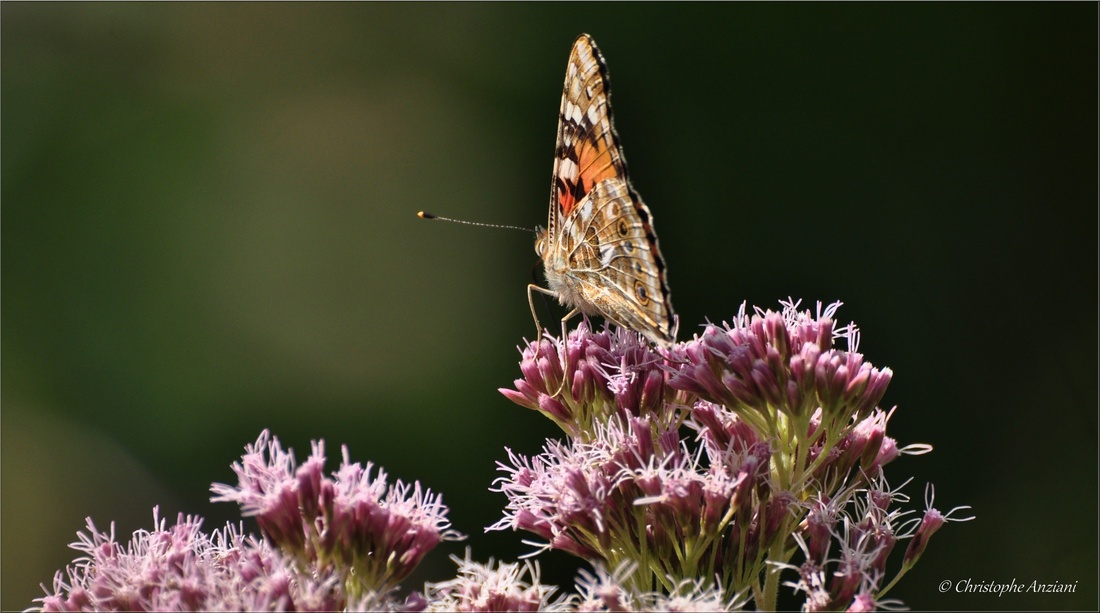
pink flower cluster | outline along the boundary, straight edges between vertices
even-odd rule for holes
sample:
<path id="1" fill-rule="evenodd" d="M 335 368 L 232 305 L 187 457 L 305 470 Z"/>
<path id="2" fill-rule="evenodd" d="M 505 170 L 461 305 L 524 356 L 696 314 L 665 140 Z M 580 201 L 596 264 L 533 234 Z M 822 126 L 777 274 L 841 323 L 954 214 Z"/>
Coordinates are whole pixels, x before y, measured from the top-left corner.
<path id="1" fill-rule="evenodd" d="M 858 329 L 833 324 L 837 303 L 811 314 L 790 301 L 779 311 L 740 312 L 729 324 L 707 326 L 700 335 L 666 349 L 655 348 L 637 333 L 608 327 L 594 333 L 585 322 L 562 340 L 546 335 L 521 350 L 521 375 L 503 396 L 554 421 L 567 437 L 549 441 L 533 458 L 509 450 L 493 488 L 507 498 L 503 517 L 487 530 L 523 530 L 542 539 L 542 549 L 560 549 L 592 563 L 592 572 L 582 571 L 571 595 L 540 582 L 538 563 L 475 563 L 468 550 L 454 579 L 427 585 L 401 600 L 395 591 L 427 554 L 443 541 L 463 539 L 450 525 L 441 497 L 415 483 L 389 482 L 383 469 L 351 462 L 346 447 L 338 470 L 326 475 L 323 440 L 302 464 L 265 430 L 233 467 L 238 484 L 213 484 L 213 500 L 239 503 L 244 516 L 256 519 L 263 538 L 247 536 L 231 525 L 207 535 L 198 518 L 181 516 L 171 527 L 154 512 L 154 530 L 137 532 L 124 544 L 90 522 L 73 548 L 80 553 L 39 600 L 43 610 L 401 610 L 512 611 L 729 610 L 752 604 L 757 610 L 776 610 L 780 586 L 790 588 L 808 610 L 872 610 L 900 605 L 885 595 L 922 556 L 932 535 L 966 507 L 936 511 L 929 486 L 922 518 L 904 507 L 910 498 L 887 483 L 884 468 L 900 455 L 930 452 L 929 445 L 900 446 L 885 431 L 894 411 L 878 408 L 893 374 L 858 354 Z"/>
<path id="2" fill-rule="evenodd" d="M 239 479 L 239 486 L 213 484 L 213 501 L 239 502 L 245 516 L 255 516 L 266 537 L 293 557 L 310 561 L 322 570 L 332 569 L 348 578 L 349 591 L 355 596 L 369 591 L 385 593 L 398 585 L 420 562 L 426 554 L 444 540 L 458 540 L 464 537 L 451 529 L 441 497 L 422 488 L 418 482 L 409 485 L 399 481 L 389 486 L 385 471 L 380 469 L 372 476 L 373 464 L 368 462 L 366 467 L 350 462 L 347 447 L 343 448 L 343 463 L 330 479 L 323 474 L 325 461 L 323 441 L 314 443 L 312 455 L 297 469 L 292 451 L 284 451 L 279 442 L 265 431 L 233 468 Z"/>
<path id="3" fill-rule="evenodd" d="M 548 335 L 523 349 L 520 367 L 524 377 L 501 393 L 518 404 L 548 416 L 568 435 L 566 441 L 548 441 L 540 455 L 528 457 L 511 452 L 494 487 L 508 498 L 505 516 L 489 529 L 520 529 L 540 536 L 547 549 L 560 549 L 605 567 L 632 566 L 629 584 L 637 592 L 700 580 L 703 587 L 719 587 L 729 603 L 749 594 L 759 608 L 774 609 L 782 569 L 789 568 L 795 541 L 827 553 L 829 542 L 852 539 L 839 533 L 847 526 L 873 534 L 859 539 L 862 564 L 854 565 L 849 554 L 842 565 L 845 586 L 828 595 L 828 608 L 879 604 L 888 587 L 885 562 L 897 539 L 910 538 L 923 549 L 930 531 L 905 524 L 909 512 L 890 508 L 903 497 L 887 488 L 882 468 L 902 453 L 917 454 L 931 450 L 923 444 L 901 448 L 885 432 L 890 413 L 878 408 L 893 373 L 873 366 L 857 352 L 858 330 L 851 324 L 837 330 L 832 318 L 839 303 L 810 314 L 787 302 L 781 311 L 740 312 L 731 324 L 707 326 L 701 335 L 665 350 L 651 346 L 639 335 L 621 330 L 590 331 L 584 323 L 562 340 Z M 821 591 L 808 592 L 803 584 L 790 584 L 821 601 Z M 896 577 L 912 567 L 908 555 Z M 859 503 L 863 495 L 882 507 Z M 833 584 L 832 574 L 817 583 Z M 926 516 L 944 517 L 931 508 Z M 828 514 L 817 508 L 827 500 Z"/>
<path id="4" fill-rule="evenodd" d="M 111 533 L 99 533 L 90 519 L 75 549 L 85 554 L 55 577 L 53 587 L 41 601 L 44 610 L 332 610 L 395 607 L 390 594 L 440 541 L 464 538 L 451 528 L 441 498 L 417 484 L 388 483 L 385 472 L 350 462 L 344 447 L 342 464 L 331 477 L 324 475 L 324 442 L 314 442 L 312 455 L 299 467 L 291 450 L 286 450 L 265 430 L 233 467 L 240 480 L 237 486 L 213 484 L 214 501 L 238 502 L 245 516 L 255 516 L 264 538 L 247 537 L 231 525 L 209 536 L 201 531 L 202 519 L 183 516 L 170 528 L 154 514 L 154 530 L 136 532 L 126 545 L 115 541 L 113 524 Z"/>
<path id="5" fill-rule="evenodd" d="M 47 596 L 39 599 L 43 611 L 126 611 L 279 610 L 324 611 L 343 608 L 346 603 L 343 587 L 335 575 L 318 575 L 302 571 L 282 553 L 263 540 L 243 535 L 241 530 L 231 525 L 210 534 L 203 533 L 201 518 L 180 515 L 174 525 L 168 526 L 155 509 L 153 530 L 138 530 L 126 544 L 116 540 L 113 523 L 110 532 L 99 532 L 91 520 L 87 520 L 87 529 L 71 547 L 81 554 L 64 572 L 57 573 Z"/>

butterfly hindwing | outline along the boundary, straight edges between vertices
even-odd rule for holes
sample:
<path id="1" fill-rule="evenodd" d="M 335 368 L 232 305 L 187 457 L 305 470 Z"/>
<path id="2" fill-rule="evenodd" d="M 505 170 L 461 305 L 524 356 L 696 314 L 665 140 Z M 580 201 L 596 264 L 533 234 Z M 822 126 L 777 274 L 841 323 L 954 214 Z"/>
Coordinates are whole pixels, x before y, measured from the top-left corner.
<path id="1" fill-rule="evenodd" d="M 659 289 L 664 281 L 663 271 L 657 264 L 648 238 L 649 226 L 636 213 L 627 185 L 619 177 L 600 181 L 580 203 L 576 214 L 564 217 L 559 243 L 560 252 L 564 255 L 569 278 L 576 283 L 584 302 L 590 303 L 595 309 L 580 308 L 586 312 L 595 311 L 618 324 L 663 339 L 673 336 L 669 328 L 672 313 L 666 297 Z"/>

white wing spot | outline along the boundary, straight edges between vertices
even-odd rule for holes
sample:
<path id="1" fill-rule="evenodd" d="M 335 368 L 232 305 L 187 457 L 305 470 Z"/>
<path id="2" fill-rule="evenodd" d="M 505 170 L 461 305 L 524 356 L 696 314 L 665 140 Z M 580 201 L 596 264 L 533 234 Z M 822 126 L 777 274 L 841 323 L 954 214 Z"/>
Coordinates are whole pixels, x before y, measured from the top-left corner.
<path id="1" fill-rule="evenodd" d="M 589 199 L 585 199 L 577 212 L 578 218 L 583 220 L 590 219 L 593 215 L 593 202 Z"/>
<path id="2" fill-rule="evenodd" d="M 592 125 L 598 125 L 600 118 L 599 109 L 599 105 L 593 105 L 588 108 L 587 114 L 588 120 Z"/>
<path id="3" fill-rule="evenodd" d="M 578 176 L 579 172 L 578 166 L 570 158 L 560 158 L 559 175 L 568 179 L 572 179 Z"/>
<path id="4" fill-rule="evenodd" d="M 610 267 L 614 254 L 614 249 L 609 246 L 603 246 L 601 249 L 601 266 L 605 268 Z"/>
<path id="5" fill-rule="evenodd" d="M 566 117 L 579 124 L 582 118 L 582 112 L 579 106 L 569 103 L 566 109 Z"/>

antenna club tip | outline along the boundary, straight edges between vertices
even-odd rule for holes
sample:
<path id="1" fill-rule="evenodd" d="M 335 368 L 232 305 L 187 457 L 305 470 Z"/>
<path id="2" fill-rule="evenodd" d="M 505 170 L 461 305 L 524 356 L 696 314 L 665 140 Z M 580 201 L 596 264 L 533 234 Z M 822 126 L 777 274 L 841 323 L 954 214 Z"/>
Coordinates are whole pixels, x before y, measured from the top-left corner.
<path id="1" fill-rule="evenodd" d="M 419 211 L 417 214 L 418 217 L 422 219 L 436 219 L 436 215 L 425 211 Z"/>

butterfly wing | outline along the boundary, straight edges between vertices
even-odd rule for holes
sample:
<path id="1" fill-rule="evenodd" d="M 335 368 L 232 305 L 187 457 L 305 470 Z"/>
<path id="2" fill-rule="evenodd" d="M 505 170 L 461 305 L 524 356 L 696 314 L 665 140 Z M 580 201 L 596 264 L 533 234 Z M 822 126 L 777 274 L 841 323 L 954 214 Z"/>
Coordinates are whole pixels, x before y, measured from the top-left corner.
<path id="1" fill-rule="evenodd" d="M 579 202 L 601 180 L 614 177 L 626 178 L 626 167 L 613 123 L 609 103 L 609 83 L 604 62 L 593 40 L 587 35 L 581 35 L 575 42 L 568 63 L 559 116 L 558 133 L 551 187 L 550 234 L 554 235 L 556 216 L 569 216 Z"/>
<path id="2" fill-rule="evenodd" d="M 597 313 L 623 326 L 639 331 L 664 346 L 675 338 L 675 326 L 666 276 L 666 267 L 652 225 L 652 214 L 630 184 L 609 101 L 610 89 L 605 62 L 590 36 L 582 35 L 575 41 L 568 64 L 560 111 L 547 232 L 538 242 L 550 286 L 564 303 L 588 313 Z"/>

